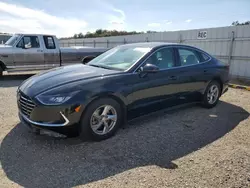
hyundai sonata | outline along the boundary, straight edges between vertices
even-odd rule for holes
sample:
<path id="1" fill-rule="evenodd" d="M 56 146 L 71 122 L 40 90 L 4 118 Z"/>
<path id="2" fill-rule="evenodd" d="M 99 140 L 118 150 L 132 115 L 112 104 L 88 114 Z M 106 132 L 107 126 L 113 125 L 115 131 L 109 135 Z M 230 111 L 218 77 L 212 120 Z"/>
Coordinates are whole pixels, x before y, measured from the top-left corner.
<path id="1" fill-rule="evenodd" d="M 202 103 L 204 107 L 210 108 L 215 106 L 218 102 L 220 96 L 227 91 L 228 85 L 228 80 L 229 66 L 200 49 L 186 45 L 163 43 L 137 43 L 133 44 L 122 45 L 111 49 L 90 61 L 85 65 L 81 64 L 61 67 L 44 72 L 31 77 L 22 83 L 19 87 L 17 93 L 20 120 L 27 125 L 40 129 L 49 129 L 55 131 L 59 128 L 76 127 L 79 133 L 82 138 L 90 138 L 96 140 L 101 140 L 111 137 L 121 126 L 127 118 L 127 112 L 154 104 L 163 104 L 167 107 L 175 104 L 179 104 L 187 100 L 198 100 Z"/>

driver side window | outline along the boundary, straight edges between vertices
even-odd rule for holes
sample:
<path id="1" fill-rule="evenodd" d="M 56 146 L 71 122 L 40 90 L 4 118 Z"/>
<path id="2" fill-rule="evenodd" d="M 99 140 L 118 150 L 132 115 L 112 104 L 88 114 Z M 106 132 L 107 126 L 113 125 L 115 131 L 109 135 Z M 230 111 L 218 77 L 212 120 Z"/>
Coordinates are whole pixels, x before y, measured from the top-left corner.
<path id="1" fill-rule="evenodd" d="M 23 48 L 24 46 L 24 44 L 23 37 L 18 43 L 16 47 L 19 48 Z"/>
<path id="2" fill-rule="evenodd" d="M 146 62 L 146 64 L 152 64 L 157 66 L 161 70 L 162 70 L 174 67 L 175 65 L 174 61 L 174 57 L 173 48 L 164 48 L 153 53 Z"/>
<path id="3" fill-rule="evenodd" d="M 40 47 L 39 40 L 37 36 L 24 36 L 19 42 L 16 47 L 19 48 L 38 48 Z"/>

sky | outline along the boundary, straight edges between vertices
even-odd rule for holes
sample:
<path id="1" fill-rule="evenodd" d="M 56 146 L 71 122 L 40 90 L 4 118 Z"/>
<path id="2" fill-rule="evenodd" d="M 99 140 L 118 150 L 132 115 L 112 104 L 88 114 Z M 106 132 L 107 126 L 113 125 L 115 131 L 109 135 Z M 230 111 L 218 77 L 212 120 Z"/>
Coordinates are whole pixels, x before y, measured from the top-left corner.
<path id="1" fill-rule="evenodd" d="M 241 22 L 250 20 L 250 0 L 40 0 L 0 0 L 0 32 L 15 33 L 39 33 L 54 34 L 60 37 L 69 37 L 76 33 L 81 33 L 92 32 L 98 29 L 111 29 L 131 31 L 164 31 L 185 30 L 190 29 L 229 26 L 232 22 L 237 20 Z"/>

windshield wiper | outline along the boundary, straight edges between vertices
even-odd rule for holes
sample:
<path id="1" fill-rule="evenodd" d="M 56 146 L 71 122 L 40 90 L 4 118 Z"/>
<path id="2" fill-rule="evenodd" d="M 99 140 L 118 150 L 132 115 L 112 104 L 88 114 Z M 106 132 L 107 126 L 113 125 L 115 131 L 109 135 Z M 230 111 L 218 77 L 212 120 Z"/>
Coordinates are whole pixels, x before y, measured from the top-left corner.
<path id="1" fill-rule="evenodd" d="M 114 70 L 110 67 L 105 66 L 101 65 L 89 64 L 88 64 L 87 65 L 95 67 L 107 69 L 112 70 Z"/>

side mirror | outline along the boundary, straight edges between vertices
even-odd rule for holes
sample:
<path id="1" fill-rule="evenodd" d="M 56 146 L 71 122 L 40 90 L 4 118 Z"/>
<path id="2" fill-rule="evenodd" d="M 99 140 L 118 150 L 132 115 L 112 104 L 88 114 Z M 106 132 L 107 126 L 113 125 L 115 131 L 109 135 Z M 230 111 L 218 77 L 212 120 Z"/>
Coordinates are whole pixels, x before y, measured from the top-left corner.
<path id="1" fill-rule="evenodd" d="M 90 61 L 96 57 L 97 56 L 87 56 L 83 58 L 82 61 L 83 64 L 86 64 Z"/>
<path id="2" fill-rule="evenodd" d="M 22 47 L 25 49 L 30 49 L 31 47 L 31 45 L 26 44 Z"/>
<path id="3" fill-rule="evenodd" d="M 141 68 L 141 72 L 144 73 L 154 73 L 158 71 L 159 71 L 159 67 L 155 65 L 151 64 L 147 64 L 142 67 Z"/>

